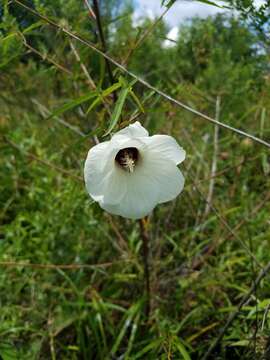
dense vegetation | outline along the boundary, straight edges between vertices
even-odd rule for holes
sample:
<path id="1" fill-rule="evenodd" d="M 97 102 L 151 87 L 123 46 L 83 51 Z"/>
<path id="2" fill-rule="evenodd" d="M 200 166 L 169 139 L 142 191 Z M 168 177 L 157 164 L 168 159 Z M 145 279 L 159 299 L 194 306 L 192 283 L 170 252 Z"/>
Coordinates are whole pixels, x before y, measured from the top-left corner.
<path id="1" fill-rule="evenodd" d="M 0 172 L 0 305 L 0 355 L 2 359 L 202 359 L 229 317 L 248 293 L 258 273 L 270 260 L 270 215 L 269 148 L 225 129 L 220 128 L 174 104 L 124 73 L 90 48 L 39 18 L 16 2 L 2 4 L 0 31 Z M 104 43 L 100 42 L 100 29 L 82 1 L 36 0 L 23 2 L 68 30 L 92 42 L 130 70 L 151 84 L 191 107 L 219 120 L 270 142 L 270 83 L 267 20 L 255 13 L 252 18 L 223 15 L 205 19 L 194 19 L 181 26 L 179 38 L 170 48 L 163 45 L 168 32 L 165 22 L 142 19 L 138 25 L 133 22 L 133 6 L 123 1 L 99 1 Z M 142 235 L 138 222 L 108 215 L 90 200 L 83 183 L 82 170 L 88 149 L 94 145 L 97 137 L 102 141 L 110 125 L 114 125 L 112 133 L 137 119 L 152 133 L 163 133 L 173 135 L 188 153 L 183 169 L 186 179 L 185 191 L 173 202 L 158 206 L 148 220 L 147 229 L 151 245 L 151 314 L 145 317 L 144 276 L 142 256 Z M 267 359 L 269 355 L 270 314 L 269 276 L 265 276 L 244 304 L 211 355 L 211 359 Z M 121 113 L 115 124 L 111 124 L 112 114 L 127 86 L 129 88 Z M 60 267 L 71 263 L 70 268 Z"/>

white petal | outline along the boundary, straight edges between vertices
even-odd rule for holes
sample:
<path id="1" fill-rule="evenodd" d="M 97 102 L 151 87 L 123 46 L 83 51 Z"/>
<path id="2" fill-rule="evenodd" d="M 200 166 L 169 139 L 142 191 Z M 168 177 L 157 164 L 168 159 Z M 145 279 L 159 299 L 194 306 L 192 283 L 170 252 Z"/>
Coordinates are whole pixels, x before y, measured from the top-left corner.
<path id="1" fill-rule="evenodd" d="M 142 140 L 146 138 L 126 138 L 125 136 L 125 141 L 119 140 L 119 139 L 117 140 L 118 146 L 117 145 L 118 150 L 119 152 L 119 150 L 131 147 L 135 147 L 136 148 L 140 151 L 142 152 L 146 149 L 146 145 L 144 141 Z"/>
<path id="2" fill-rule="evenodd" d="M 105 164 L 104 159 L 107 155 L 110 150 L 110 143 L 109 141 L 105 141 L 96 145 L 89 150 L 85 164 L 85 169 L 83 170 L 87 171 L 87 164 L 89 161 L 93 162 L 93 166 L 95 166 L 95 168 L 102 170 Z"/>
<path id="3" fill-rule="evenodd" d="M 157 204 L 169 201 L 173 199 L 182 191 L 184 184 L 184 177 L 173 161 L 164 158 L 160 158 L 157 153 L 150 152 L 147 150 L 141 153 L 142 158 L 141 162 L 132 174 L 127 173 L 126 183 L 127 187 L 126 192 L 119 204 L 111 204 L 101 200 L 100 206 L 110 213 L 120 215 L 124 217 L 135 219 L 141 218 L 149 214 Z"/>
<path id="4" fill-rule="evenodd" d="M 114 171 L 115 169 L 115 165 L 114 158 L 117 151 L 112 145 L 111 142 L 104 142 L 97 145 L 90 149 L 88 153 L 84 168 L 84 177 L 87 190 L 89 194 L 95 201 L 99 201 L 103 199 L 106 194 L 111 201 L 112 201 L 110 197 L 110 188 L 108 188 L 108 184 L 110 181 L 112 185 L 111 188 L 114 189 L 116 202 L 118 201 L 120 192 L 116 185 L 116 179 Z"/>
<path id="5" fill-rule="evenodd" d="M 173 161 L 159 156 L 161 155 L 157 152 L 149 151 L 149 149 L 144 155 L 144 166 L 147 168 L 148 176 L 151 177 L 153 185 L 158 189 L 159 195 L 157 203 L 161 203 L 173 200 L 183 190 L 184 184 L 184 178 L 181 172 Z"/>
<path id="6" fill-rule="evenodd" d="M 103 142 L 91 148 L 88 153 L 87 158 L 85 162 L 84 169 L 84 177 L 87 190 L 90 195 L 95 199 L 94 197 L 102 194 L 103 183 L 105 179 L 107 173 L 105 170 L 106 166 L 107 154 L 109 150 L 110 146 L 110 142 Z"/>
<path id="7" fill-rule="evenodd" d="M 155 135 L 144 139 L 144 141 L 148 147 L 149 151 L 152 151 L 160 154 L 160 157 L 164 157 L 172 161 L 176 164 L 178 164 L 182 162 L 185 158 L 186 154 L 185 150 L 182 149 L 173 137 L 166 135 Z"/>
<path id="8" fill-rule="evenodd" d="M 146 130 L 138 121 L 133 124 L 132 124 L 117 132 L 112 138 L 113 139 L 119 136 L 126 136 L 130 138 L 139 137 L 147 137 L 149 134 L 147 130 Z"/>
<path id="9" fill-rule="evenodd" d="M 127 191 L 127 183 L 126 178 L 129 174 L 124 170 L 119 168 L 115 162 L 115 157 L 118 151 L 127 147 L 135 147 L 140 151 L 146 147 L 144 143 L 138 139 L 131 139 L 125 136 L 124 139 L 101 143 L 90 149 L 85 163 L 84 172 L 84 176 L 87 190 L 90 196 L 96 201 L 112 205 L 117 203 L 120 201 Z"/>
<path id="10" fill-rule="evenodd" d="M 112 145 L 111 145 L 114 149 L 114 159 L 118 151 L 125 148 L 134 147 L 138 149 L 140 153 L 141 152 L 144 152 L 147 147 L 144 140 L 147 137 L 134 138 L 130 138 L 126 136 L 117 136 L 113 138 L 112 138 L 110 142 L 111 142 Z"/>
<path id="11" fill-rule="evenodd" d="M 168 165 L 166 172 L 165 172 L 160 176 L 159 176 L 158 180 L 160 191 L 159 199 L 159 203 L 162 203 L 173 200 L 175 198 L 180 194 L 183 189 L 185 181 L 184 177 L 182 173 L 175 165 L 176 164 L 171 164 L 170 168 Z"/>
<path id="12" fill-rule="evenodd" d="M 100 206 L 107 211 L 113 214 L 120 215 L 124 217 L 134 219 L 138 219 L 143 217 L 149 214 L 158 203 L 159 195 L 158 188 L 155 186 L 153 186 L 153 182 L 151 178 L 143 176 L 142 172 L 136 176 L 134 172 L 128 176 L 126 184 L 127 184 L 127 190 L 125 195 L 119 203 L 114 205 L 103 202 L 104 201 L 100 202 Z"/>
<path id="13" fill-rule="evenodd" d="M 110 174 L 106 178 L 103 188 L 103 195 L 100 199 L 99 201 L 113 205 L 114 204 L 118 204 L 122 199 L 125 195 L 127 191 L 127 183 L 126 178 L 128 174 L 123 170 L 118 168 L 117 165 L 113 165 L 113 168 Z"/>

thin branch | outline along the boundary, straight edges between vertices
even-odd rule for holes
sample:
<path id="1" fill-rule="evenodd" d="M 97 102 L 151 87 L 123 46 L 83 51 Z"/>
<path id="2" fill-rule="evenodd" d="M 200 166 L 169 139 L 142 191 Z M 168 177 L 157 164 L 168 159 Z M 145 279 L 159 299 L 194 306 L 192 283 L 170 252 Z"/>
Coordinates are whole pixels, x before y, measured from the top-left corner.
<path id="1" fill-rule="evenodd" d="M 57 116 L 55 116 L 55 118 L 59 123 L 72 131 L 78 135 L 84 137 L 88 136 L 85 134 L 80 130 L 76 127 L 70 124 L 61 118 Z M 40 112 L 44 119 L 47 119 L 49 115 L 50 115 L 53 113 L 42 104 L 37 100 L 33 98 L 31 98 L 32 103 L 33 103 L 38 107 Z"/>
<path id="2" fill-rule="evenodd" d="M 73 52 L 76 59 L 79 63 L 82 70 L 87 80 L 90 87 L 91 88 L 95 90 L 97 89 L 97 87 L 95 83 L 87 69 L 85 65 L 82 61 L 80 56 L 73 42 L 70 39 L 70 45 L 72 52 Z M 109 116 L 111 116 L 111 112 L 109 106 L 106 101 L 107 100 L 102 98 L 101 100 Z"/>
<path id="3" fill-rule="evenodd" d="M 90 269 L 94 269 L 98 267 L 103 267 L 103 268 L 112 266 L 116 264 L 125 262 L 129 262 L 132 260 L 128 259 L 124 259 L 122 260 L 115 261 L 113 262 L 109 262 L 97 264 L 45 264 L 41 264 L 24 262 L 6 261 L 1 261 L 0 263 L 0 267 L 7 267 L 14 268 L 19 267 L 39 269 L 65 269 L 69 270 Z"/>
<path id="4" fill-rule="evenodd" d="M 23 7 L 31 13 L 42 19 L 64 33 L 65 34 L 78 41 L 90 48 L 97 53 L 98 53 L 109 61 L 124 72 L 130 76 L 135 79 L 147 88 L 152 90 L 169 101 L 178 106 L 214 124 L 248 138 L 260 144 L 270 148 L 270 143 L 253 135 L 234 127 L 216 120 L 201 112 L 197 110 L 192 108 L 155 87 L 150 84 L 127 69 L 122 65 L 98 48 L 93 44 L 80 36 L 75 34 L 63 27 L 53 21 L 45 16 L 40 14 L 26 5 L 22 3 L 18 0 L 14 0 L 14 2 Z"/>
<path id="5" fill-rule="evenodd" d="M 96 21 L 96 16 L 94 12 L 89 4 L 88 0 L 84 0 L 84 2 L 87 8 L 88 8 L 89 14 L 89 15 L 95 19 Z"/>
<path id="6" fill-rule="evenodd" d="M 93 0 L 93 7 L 96 18 L 96 19 L 98 30 L 99 35 L 102 46 L 102 49 L 105 54 L 107 51 L 107 47 L 104 35 L 103 30 L 100 13 L 99 8 L 98 0 Z M 107 70 L 111 84 L 112 84 L 115 82 L 111 67 L 111 64 L 108 58 L 105 57 L 105 61 L 107 69 Z M 116 92 L 113 92 L 114 101 L 118 100 L 117 99 L 117 95 Z"/>
<path id="7" fill-rule="evenodd" d="M 213 195 L 215 182 L 215 177 L 212 176 L 216 173 L 217 165 L 218 144 L 219 125 L 215 125 L 214 132 L 214 148 L 212 164 L 211 173 L 211 179 L 209 183 L 209 188 L 208 192 L 206 205 L 204 214 L 204 218 L 206 218 L 210 212 L 210 208 L 209 204 L 213 203 L 212 202 Z M 218 96 L 216 100 L 216 111 L 215 118 L 218 122 L 219 121 L 220 109 L 220 97 Z"/>
<path id="8" fill-rule="evenodd" d="M 58 63 L 52 58 L 42 53 L 28 44 L 26 38 L 22 32 L 18 31 L 17 33 L 20 38 L 21 36 L 24 46 L 30 50 L 30 52 L 32 52 L 39 56 L 42 60 L 51 63 L 60 70 L 70 75 L 73 75 L 72 71 L 71 71 L 62 65 Z"/>
<path id="9" fill-rule="evenodd" d="M 80 56 L 75 46 L 72 41 L 71 39 L 70 41 L 69 41 L 72 52 L 73 52 L 76 59 L 80 65 L 81 68 L 87 80 L 90 87 L 95 90 L 96 88 L 96 86 L 92 78 L 86 68 L 86 67 L 81 60 Z"/>
<path id="10" fill-rule="evenodd" d="M 43 54 L 36 49 L 31 46 L 25 41 L 23 41 L 24 45 L 32 52 L 41 57 L 43 61 L 46 61 L 51 63 L 60 70 L 68 74 L 68 75 L 72 75 L 72 72 L 68 69 L 62 65 L 58 63 L 53 59 L 45 54 Z"/>
<path id="11" fill-rule="evenodd" d="M 254 293 L 258 287 L 260 283 L 270 270 L 270 261 L 260 272 L 257 277 L 247 294 L 245 295 L 238 305 L 236 310 L 230 315 L 224 327 L 223 327 L 215 341 L 212 344 L 202 359 L 203 360 L 208 360 L 210 356 L 214 351 L 219 343 L 222 339 L 226 332 L 229 327 L 235 319 L 245 304 L 247 302 L 251 299 Z"/>
<path id="12" fill-rule="evenodd" d="M 166 37 L 163 38 L 163 39 L 173 43 L 177 44 L 177 41 L 173 39 Z"/>
<path id="13" fill-rule="evenodd" d="M 105 212 L 105 216 L 108 220 L 112 229 L 116 236 L 118 240 L 119 244 L 121 248 L 121 250 L 124 250 L 129 253 L 130 257 L 131 255 L 131 253 L 129 249 L 128 245 L 126 241 L 123 237 L 118 227 L 114 221 L 113 217 L 110 214 L 106 213 Z"/>

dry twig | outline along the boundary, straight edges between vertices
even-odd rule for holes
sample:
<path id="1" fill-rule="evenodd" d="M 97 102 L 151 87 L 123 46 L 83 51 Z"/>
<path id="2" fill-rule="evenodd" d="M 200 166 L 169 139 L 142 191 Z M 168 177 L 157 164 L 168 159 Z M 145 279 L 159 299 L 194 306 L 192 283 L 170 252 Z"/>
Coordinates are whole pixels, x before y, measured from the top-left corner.
<path id="1" fill-rule="evenodd" d="M 41 264 L 24 262 L 8 261 L 1 261 L 0 264 L 1 267 L 5 267 L 14 268 L 18 267 L 38 269 L 55 269 L 72 270 L 89 269 L 104 268 L 112 266 L 116 264 L 122 263 L 125 262 L 129 262 L 132 260 L 128 259 L 125 259 L 116 261 L 112 262 L 109 262 L 97 264 Z"/>

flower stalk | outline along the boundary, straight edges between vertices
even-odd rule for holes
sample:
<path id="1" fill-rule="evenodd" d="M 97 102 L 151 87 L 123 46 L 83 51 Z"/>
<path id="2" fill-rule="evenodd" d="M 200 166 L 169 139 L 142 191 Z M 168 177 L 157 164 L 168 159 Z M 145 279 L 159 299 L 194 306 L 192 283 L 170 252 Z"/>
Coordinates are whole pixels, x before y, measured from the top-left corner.
<path id="1" fill-rule="evenodd" d="M 148 230 L 149 222 L 148 217 L 139 220 L 140 224 L 141 235 L 143 244 L 142 251 L 142 255 L 144 267 L 144 277 L 145 295 L 146 299 L 145 310 L 145 315 L 147 319 L 149 319 L 151 312 L 151 293 L 150 278 L 150 274 L 149 253 L 149 234 Z"/>

